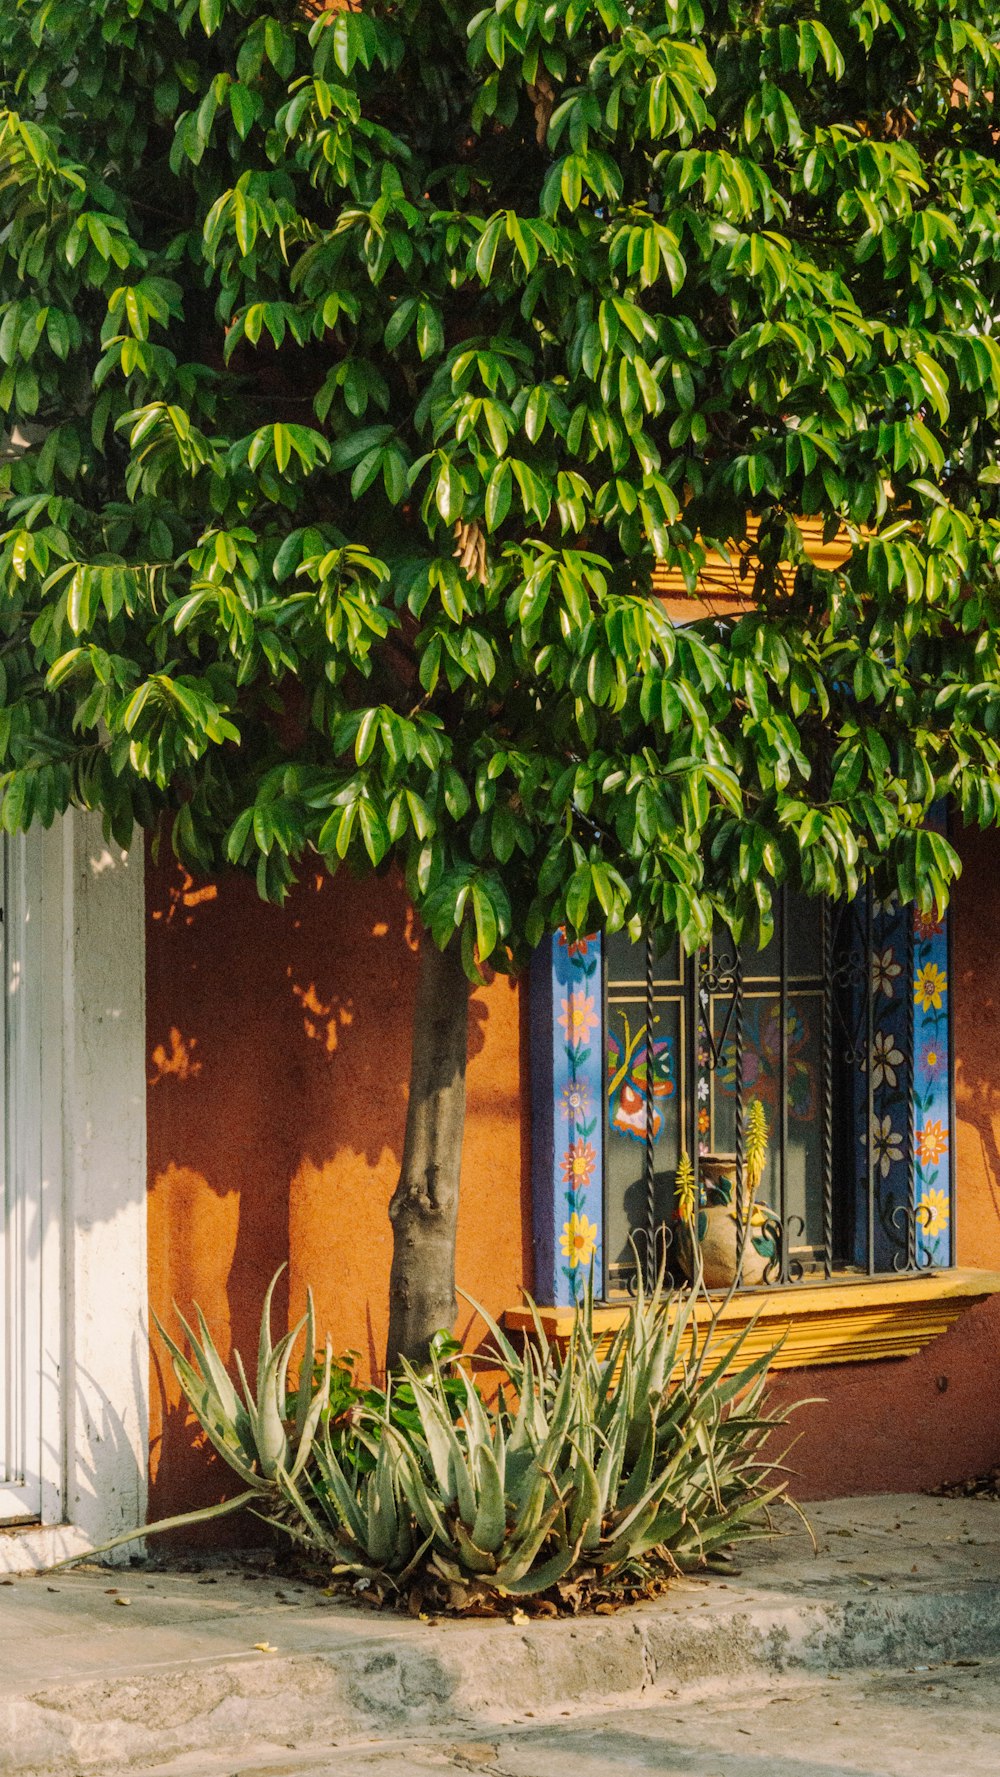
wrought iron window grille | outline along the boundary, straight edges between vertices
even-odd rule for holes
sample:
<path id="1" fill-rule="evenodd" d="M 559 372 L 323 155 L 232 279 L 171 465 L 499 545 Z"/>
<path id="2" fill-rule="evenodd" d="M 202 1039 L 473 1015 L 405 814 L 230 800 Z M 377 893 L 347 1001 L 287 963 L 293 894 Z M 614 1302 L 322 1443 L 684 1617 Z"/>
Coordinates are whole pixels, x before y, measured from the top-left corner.
<path id="1" fill-rule="evenodd" d="M 947 931 L 939 922 L 916 950 L 915 916 L 866 892 L 850 903 L 815 902 L 780 890 L 773 938 L 764 951 L 737 944 L 724 932 L 694 958 L 613 937 L 604 942 L 604 998 L 608 1060 L 608 1125 L 604 1147 L 605 1297 L 633 1292 L 639 1267 L 650 1285 L 660 1265 L 679 1276 L 692 1232 L 679 1222 L 674 1180 L 681 1151 L 690 1156 L 702 1249 L 708 1222 L 732 1222 L 737 1289 L 920 1274 L 955 1262 L 950 1114 L 932 1115 L 950 1086 L 946 963 L 921 958 L 947 956 Z M 755 1095 L 763 1103 L 768 1125 L 768 1168 L 759 1197 L 749 1205 L 746 1184 L 746 1115 Z M 935 1043 L 919 1055 L 914 1013 L 919 1006 Z"/>

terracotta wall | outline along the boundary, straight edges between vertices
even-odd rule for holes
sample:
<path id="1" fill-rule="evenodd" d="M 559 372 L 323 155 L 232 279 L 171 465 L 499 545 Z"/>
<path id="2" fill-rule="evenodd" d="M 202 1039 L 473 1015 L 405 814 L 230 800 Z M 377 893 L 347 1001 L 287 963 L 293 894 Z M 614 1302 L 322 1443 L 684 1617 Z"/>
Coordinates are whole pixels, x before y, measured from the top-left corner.
<path id="1" fill-rule="evenodd" d="M 320 1326 L 329 1329 L 337 1348 L 358 1350 L 364 1371 L 377 1370 L 383 1354 L 391 1245 L 387 1206 L 396 1179 L 404 1125 L 416 951 L 405 895 L 391 879 L 358 883 L 318 875 L 299 889 L 283 910 L 262 906 L 251 883 L 233 875 L 213 884 L 193 882 L 171 862 L 147 866 L 148 941 L 147 980 L 150 1295 L 152 1308 L 169 1326 L 173 1299 L 185 1313 L 198 1301 L 227 1354 L 232 1342 L 250 1359 L 256 1348 L 259 1307 L 266 1284 L 281 1262 L 289 1263 L 275 1302 L 275 1325 L 302 1309 L 307 1281 L 314 1288 Z M 499 977 L 471 999 L 467 1128 L 458 1247 L 458 1282 L 494 1312 L 518 1301 L 531 1264 L 527 1156 L 520 1115 L 521 1009 L 518 991 Z M 220 1471 L 197 1449 L 159 1340 L 153 1339 L 151 1517 L 222 1494 Z"/>
<path id="2" fill-rule="evenodd" d="M 779 1372 L 771 1389 L 774 1404 L 809 1401 L 792 1415 L 788 1437 L 797 1439 L 789 1457 L 795 1495 L 804 1500 L 865 1493 L 918 1491 L 983 1473 L 1000 1465 L 1000 1297 L 964 1312 L 950 1332 L 910 1359 Z"/>
<path id="3" fill-rule="evenodd" d="M 339 1347 L 359 1349 L 364 1367 L 377 1368 L 384 1341 L 390 1238 L 386 1209 L 397 1169 L 404 1119 L 415 949 L 405 899 L 393 883 L 313 880 L 281 911 L 265 908 L 241 878 L 196 885 L 170 864 L 148 868 L 148 981 L 151 1300 L 159 1316 L 198 1299 L 223 1341 L 253 1351 L 260 1295 L 277 1264 L 288 1259 L 292 1307 L 300 1308 L 307 1279 L 315 1288 L 320 1318 Z M 780 1398 L 824 1397 L 795 1417 L 797 1489 L 803 1497 L 926 1486 L 1000 1464 L 1000 1299 L 965 1313 L 951 1333 L 911 1360 L 782 1373 L 776 1385 Z M 469 1111 L 459 1242 L 459 1281 L 495 1311 L 515 1302 L 530 1265 L 528 1118 L 518 1111 L 528 1038 L 517 991 L 500 979 L 474 996 L 470 1036 Z M 956 1075 L 959 1263 L 1000 1270 L 1000 835 L 962 839 L 965 870 L 953 904 L 952 981 Z M 152 1510 L 157 1516 L 224 1490 L 179 1410 L 176 1386 L 154 1350 Z M 282 1286 L 275 1320 L 288 1313 L 288 1293 Z"/>

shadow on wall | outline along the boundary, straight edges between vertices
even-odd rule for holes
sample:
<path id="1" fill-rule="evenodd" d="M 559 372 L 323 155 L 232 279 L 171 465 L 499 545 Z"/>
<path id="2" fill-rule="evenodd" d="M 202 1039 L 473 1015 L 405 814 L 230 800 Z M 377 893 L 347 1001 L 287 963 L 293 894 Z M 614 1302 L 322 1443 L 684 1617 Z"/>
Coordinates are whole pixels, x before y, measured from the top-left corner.
<path id="1" fill-rule="evenodd" d="M 391 1240 L 387 1208 L 398 1173 L 404 1126 L 417 957 L 413 917 L 401 888 L 392 878 L 356 882 L 319 873 L 298 887 L 283 910 L 262 905 L 251 882 L 234 874 L 209 883 L 195 882 L 171 861 L 147 868 L 147 983 L 150 1296 L 153 1310 L 170 1327 L 174 1300 L 186 1315 L 194 1299 L 202 1306 L 224 1354 L 235 1344 L 248 1360 L 255 1354 L 261 1297 L 278 1265 L 289 1265 L 275 1298 L 275 1325 L 303 1309 L 307 1282 L 316 1294 L 318 1321 L 339 1350 L 356 1350 L 364 1373 L 377 1372 L 384 1347 Z M 496 1310 L 517 1301 L 529 1261 L 528 1179 L 519 1107 L 521 1031 L 517 991 L 500 978 L 473 994 L 470 1016 L 468 1102 L 458 1269 L 459 1283 Z M 175 1378 L 154 1337 L 151 1516 L 163 1516 L 226 1491 L 180 1406 Z"/>

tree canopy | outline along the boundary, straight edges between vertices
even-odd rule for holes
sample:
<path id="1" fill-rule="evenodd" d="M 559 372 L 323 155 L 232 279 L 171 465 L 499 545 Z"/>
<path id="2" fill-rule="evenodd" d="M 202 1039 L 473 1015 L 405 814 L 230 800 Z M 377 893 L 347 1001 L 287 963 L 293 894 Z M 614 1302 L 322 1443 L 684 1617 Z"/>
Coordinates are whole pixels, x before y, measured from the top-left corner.
<path id="1" fill-rule="evenodd" d="M 102 808 L 117 838 L 165 820 L 179 856 L 205 870 L 227 861 L 255 870 L 262 894 L 280 899 L 306 854 L 364 870 L 400 863 L 413 901 L 439 944 L 460 930 L 464 957 L 514 969 L 555 925 L 675 928 L 695 944 L 716 918 L 765 925 L 775 882 L 841 895 L 871 871 L 906 900 L 944 898 L 957 861 L 927 813 L 942 795 L 981 825 L 1000 812 L 1000 454 L 999 450 L 1000 58 L 987 8 L 970 0 L 500 0 L 478 12 L 453 0 L 368 0 L 361 11 L 269 0 L 0 0 L 0 669 L 0 820 L 9 832 L 76 802 Z M 691 590 L 708 548 L 727 550 L 752 601 L 741 614 L 674 626 L 651 591 L 656 559 L 681 569 Z M 821 570 L 804 551 L 803 516 L 847 535 L 843 565 Z"/>

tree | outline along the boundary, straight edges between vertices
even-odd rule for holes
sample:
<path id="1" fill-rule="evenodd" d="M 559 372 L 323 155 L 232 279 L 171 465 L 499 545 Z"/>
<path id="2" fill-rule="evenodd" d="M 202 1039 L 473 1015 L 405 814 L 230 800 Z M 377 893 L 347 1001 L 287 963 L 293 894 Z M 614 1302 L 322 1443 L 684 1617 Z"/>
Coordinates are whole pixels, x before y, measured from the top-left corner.
<path id="1" fill-rule="evenodd" d="M 926 817 L 941 795 L 982 825 L 1000 810 L 998 626 L 1000 62 L 987 9 L 971 0 L 630 0 L 497 0 L 475 16 L 455 0 L 370 0 L 362 12 L 281 0 L 0 0 L 0 400 L 8 427 L 2 465 L 2 825 L 11 832 L 75 803 L 101 808 L 116 837 L 161 824 L 191 866 L 253 869 L 262 895 L 281 900 L 304 856 L 361 872 L 399 866 L 424 927 L 409 1117 L 397 1193 L 389 1355 L 417 1354 L 454 1312 L 454 1249 L 469 983 L 486 966 L 514 972 L 559 924 L 706 937 L 714 920 L 766 937 L 776 882 L 838 897 L 872 875 L 907 901 L 944 903 L 958 859 Z M 655 558 L 681 568 L 691 589 L 708 548 L 727 549 L 752 596 L 743 615 L 674 627 L 650 589 Z M 843 565 L 821 572 L 803 550 L 803 514 L 846 536 Z"/>

